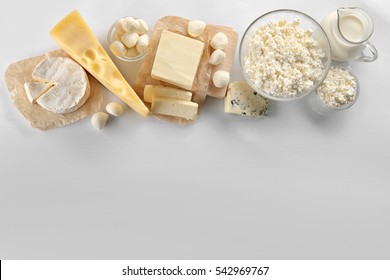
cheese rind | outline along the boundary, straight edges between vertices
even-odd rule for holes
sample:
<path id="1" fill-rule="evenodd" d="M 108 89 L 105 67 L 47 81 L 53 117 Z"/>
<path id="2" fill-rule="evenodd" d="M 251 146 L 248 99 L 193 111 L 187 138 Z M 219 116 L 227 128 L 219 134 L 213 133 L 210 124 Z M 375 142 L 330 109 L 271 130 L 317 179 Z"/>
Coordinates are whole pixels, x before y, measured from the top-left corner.
<path id="1" fill-rule="evenodd" d="M 204 49 L 204 43 L 200 41 L 178 34 L 165 30 L 164 30 L 161 35 L 151 73 L 152 78 L 158 80 L 163 81 L 187 90 L 191 90 Z"/>
<path id="2" fill-rule="evenodd" d="M 77 11 L 73 11 L 59 22 L 50 32 L 51 35 L 61 47 L 74 59 L 80 64 L 108 89 L 140 115 L 144 117 L 148 116 L 149 110 L 127 82 L 113 62 L 96 37 L 92 32 L 82 17 Z"/>
<path id="3" fill-rule="evenodd" d="M 170 87 L 163 86 L 147 85 L 146 85 L 144 89 L 144 101 L 149 103 L 153 103 L 152 102 L 155 97 L 160 97 L 169 98 L 187 101 L 191 101 L 192 96 L 191 92 L 178 89 Z"/>
<path id="4" fill-rule="evenodd" d="M 153 99 L 152 106 L 152 110 L 151 108 L 153 114 L 158 114 L 171 116 L 180 117 L 188 120 L 192 120 L 196 117 L 198 109 L 198 104 L 194 102 L 186 101 L 182 100 L 178 100 L 167 98 L 157 97 Z"/>
<path id="5" fill-rule="evenodd" d="M 255 92 L 247 83 L 243 82 L 233 82 L 229 84 L 229 85 L 226 97 L 225 98 L 224 107 L 225 113 L 235 114 L 256 117 L 265 116 L 267 115 L 268 101 L 260 95 Z"/>

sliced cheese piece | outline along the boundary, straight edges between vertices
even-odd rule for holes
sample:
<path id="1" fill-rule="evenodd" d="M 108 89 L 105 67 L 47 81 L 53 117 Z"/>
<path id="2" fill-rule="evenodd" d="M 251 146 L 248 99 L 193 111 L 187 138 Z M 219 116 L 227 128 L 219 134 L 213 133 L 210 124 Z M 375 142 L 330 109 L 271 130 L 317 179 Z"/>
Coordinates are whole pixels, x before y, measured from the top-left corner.
<path id="1" fill-rule="evenodd" d="M 24 83 L 24 86 L 27 97 L 30 102 L 34 104 L 39 97 L 45 93 L 52 87 L 54 86 L 54 85 L 50 83 L 33 81 L 34 82 L 28 82 Z"/>
<path id="2" fill-rule="evenodd" d="M 51 57 L 40 62 L 33 71 L 32 77 L 36 82 L 30 83 L 30 87 L 33 85 L 35 91 L 31 96 L 41 107 L 54 113 L 67 113 L 75 111 L 85 103 L 90 94 L 90 90 L 89 81 L 86 73 L 81 66 L 69 58 L 61 57 Z"/>
<path id="3" fill-rule="evenodd" d="M 77 11 L 73 11 L 63 19 L 51 30 L 50 34 L 63 49 L 74 59 L 79 63 L 108 89 L 140 115 L 145 117 L 149 114 L 149 110 L 127 82 L 122 75 L 89 27 L 81 16 Z"/>
<path id="4" fill-rule="evenodd" d="M 247 83 L 243 82 L 233 82 L 229 84 L 227 94 L 225 98 L 224 107 L 225 113 L 228 113 L 242 115 L 256 117 L 263 116 L 267 115 L 268 104 L 267 100 L 260 95 L 255 92 Z"/>
<path id="5" fill-rule="evenodd" d="M 192 96 L 191 92 L 178 89 L 170 87 L 163 86 L 147 85 L 146 85 L 144 89 L 144 101 L 152 104 L 152 100 L 156 97 L 162 97 L 175 99 L 187 101 L 191 101 Z"/>
<path id="6" fill-rule="evenodd" d="M 171 116 L 180 117 L 188 120 L 192 120 L 196 117 L 198 109 L 198 104 L 194 102 L 173 99 L 169 98 L 157 97 L 153 99 L 151 110 L 153 114 L 158 114 Z"/>
<path id="7" fill-rule="evenodd" d="M 158 80 L 163 81 L 187 90 L 191 90 L 204 49 L 204 43 L 200 41 L 193 39 L 165 30 L 164 30 L 161 35 L 151 73 L 152 78 Z"/>

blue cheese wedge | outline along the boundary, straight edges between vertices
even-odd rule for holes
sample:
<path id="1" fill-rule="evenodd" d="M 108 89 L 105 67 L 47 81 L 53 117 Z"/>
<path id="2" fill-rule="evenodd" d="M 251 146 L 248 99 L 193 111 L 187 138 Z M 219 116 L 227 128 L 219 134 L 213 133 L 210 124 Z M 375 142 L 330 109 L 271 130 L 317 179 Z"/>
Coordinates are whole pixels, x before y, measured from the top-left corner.
<path id="1" fill-rule="evenodd" d="M 247 83 L 239 81 L 229 83 L 227 94 L 225 98 L 224 107 L 225 113 L 226 113 L 256 117 L 266 116 L 268 107 L 268 101 L 260 95 L 255 92 Z"/>

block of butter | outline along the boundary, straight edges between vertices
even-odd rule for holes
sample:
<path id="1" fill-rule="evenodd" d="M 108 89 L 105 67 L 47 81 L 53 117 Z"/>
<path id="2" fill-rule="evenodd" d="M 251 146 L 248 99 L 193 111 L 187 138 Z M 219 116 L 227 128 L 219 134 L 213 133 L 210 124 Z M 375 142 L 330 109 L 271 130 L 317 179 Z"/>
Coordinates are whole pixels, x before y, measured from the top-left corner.
<path id="1" fill-rule="evenodd" d="M 179 34 L 164 30 L 161 35 L 151 73 L 152 78 L 158 80 L 174 85 L 187 90 L 191 90 L 204 49 L 204 43 L 198 40 L 193 39 Z"/>

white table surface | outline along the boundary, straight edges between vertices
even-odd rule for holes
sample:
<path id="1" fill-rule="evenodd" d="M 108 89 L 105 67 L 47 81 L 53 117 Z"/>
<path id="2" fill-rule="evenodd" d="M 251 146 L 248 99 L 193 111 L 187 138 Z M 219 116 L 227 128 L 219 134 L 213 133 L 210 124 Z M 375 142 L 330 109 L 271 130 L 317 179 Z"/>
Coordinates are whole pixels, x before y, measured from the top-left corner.
<path id="1" fill-rule="evenodd" d="M 390 259 L 390 77 L 388 73 L 390 46 L 389 41 L 390 5 L 388 1 L 249 1 L 200 0 L 196 1 L 118 1 L 78 1 L 12 0 L 0 10 L 1 41 L 0 48 L 1 70 L 3 78 L 7 65 L 58 48 L 48 31 L 71 10 L 78 9 L 105 47 L 106 32 L 113 21 L 122 16 L 133 15 L 142 17 L 151 25 L 164 15 L 175 15 L 233 27 L 241 34 L 257 16 L 274 9 L 289 8 L 304 11 L 319 21 L 339 6 L 359 6 L 368 10 L 375 20 L 375 31 L 371 41 L 379 50 L 379 59 L 373 63 L 356 63 L 351 65 L 361 84 L 361 96 L 350 110 L 323 118 L 311 110 L 306 100 L 276 105 L 275 111 L 266 119 L 252 119 L 223 114 L 223 101 L 208 98 L 200 119 L 193 125 L 184 127 L 167 124 L 153 118 L 143 119 L 130 110 L 120 119 L 111 119 L 107 127 L 100 132 L 91 127 L 89 118 L 64 128 L 43 132 L 32 129 L 13 105 L 5 85 L 1 84 L 0 109 L 0 259 L 309 259 Z M 138 65 L 119 65 L 129 80 L 133 79 Z M 232 80 L 242 80 L 236 55 Z M 116 99 L 107 93 L 108 99 Z"/>

